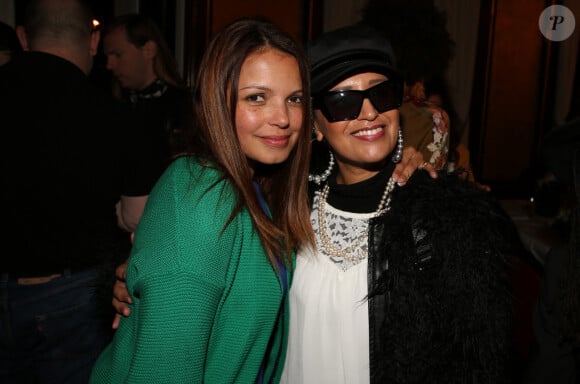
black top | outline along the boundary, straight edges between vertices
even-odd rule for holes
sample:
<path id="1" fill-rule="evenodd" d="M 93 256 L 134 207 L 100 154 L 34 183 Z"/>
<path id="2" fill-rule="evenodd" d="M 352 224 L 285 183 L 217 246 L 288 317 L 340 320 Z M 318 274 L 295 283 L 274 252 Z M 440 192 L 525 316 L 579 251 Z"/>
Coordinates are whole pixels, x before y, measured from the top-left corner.
<path id="1" fill-rule="evenodd" d="M 178 88 L 157 80 L 147 88 L 138 92 L 132 92 L 126 96 L 127 101 L 123 105 L 125 112 L 125 118 L 123 144 L 124 149 L 123 168 L 123 187 L 122 194 L 128 196 L 141 196 L 148 195 L 156 182 L 176 154 L 184 152 L 184 136 L 188 129 L 193 115 L 191 99 L 187 89 Z"/>
<path id="2" fill-rule="evenodd" d="M 122 243 L 116 223 L 115 203 L 120 197 L 119 157 L 117 116 L 114 112 L 112 100 L 91 84 L 83 72 L 73 64 L 57 56 L 38 52 L 27 52 L 0 68 L 0 104 L 2 109 L 1 174 L 3 178 L 4 199 L 2 240 L 3 248 L 9 251 L 2 258 L 0 271 L 18 274 L 34 275 L 57 271 L 62 268 L 84 268 L 118 256 L 117 252 Z"/>
<path id="3" fill-rule="evenodd" d="M 336 172 L 329 177 L 328 182 L 330 189 L 328 201 L 333 207 L 350 212 L 361 213 L 367 213 L 374 212 L 379 204 L 389 179 L 395 168 L 395 164 L 389 161 L 388 165 L 373 177 L 358 183 L 348 185 L 336 183 Z"/>

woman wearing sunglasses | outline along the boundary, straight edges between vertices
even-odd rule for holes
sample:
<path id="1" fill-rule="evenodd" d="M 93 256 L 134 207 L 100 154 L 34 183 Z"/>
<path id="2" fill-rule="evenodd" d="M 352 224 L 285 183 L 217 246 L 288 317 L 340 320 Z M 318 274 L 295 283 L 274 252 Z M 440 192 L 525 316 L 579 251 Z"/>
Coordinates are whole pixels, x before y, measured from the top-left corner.
<path id="1" fill-rule="evenodd" d="M 311 175 L 311 221 L 316 235 L 316 248 L 302 248 L 297 257 L 297 264 L 290 293 L 290 314 L 289 342 L 282 383 L 502 383 L 508 381 L 511 332 L 511 299 L 507 272 L 508 256 L 518 237 L 511 222 L 489 194 L 456 176 L 442 173 L 434 180 L 424 172 L 414 173 L 404 188 L 397 187 L 391 175 L 401 156 L 403 140 L 399 126 L 399 108 L 402 97 L 402 81 L 397 72 L 389 43 L 367 27 L 356 25 L 326 33 L 309 45 L 316 144 L 313 151 L 314 159 L 326 158 L 326 164 Z"/>

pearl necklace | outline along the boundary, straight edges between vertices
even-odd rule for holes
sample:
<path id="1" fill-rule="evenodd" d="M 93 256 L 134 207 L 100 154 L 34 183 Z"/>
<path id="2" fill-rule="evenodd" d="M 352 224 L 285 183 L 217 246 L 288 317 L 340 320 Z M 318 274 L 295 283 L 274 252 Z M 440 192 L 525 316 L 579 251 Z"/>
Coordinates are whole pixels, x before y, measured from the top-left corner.
<path id="1" fill-rule="evenodd" d="M 368 239 L 368 225 L 361 235 L 347 248 L 339 248 L 333 245 L 326 231 L 325 206 L 329 191 L 329 187 L 327 182 L 318 199 L 318 208 L 319 236 L 322 246 L 327 254 L 334 257 L 338 257 L 350 262 L 355 262 L 364 259 L 367 255 L 363 251 L 353 255 L 354 251 L 360 248 L 361 244 Z M 395 181 L 390 178 L 383 193 L 379 204 L 372 217 L 376 217 L 386 212 L 390 209 L 391 193 L 395 186 Z"/>

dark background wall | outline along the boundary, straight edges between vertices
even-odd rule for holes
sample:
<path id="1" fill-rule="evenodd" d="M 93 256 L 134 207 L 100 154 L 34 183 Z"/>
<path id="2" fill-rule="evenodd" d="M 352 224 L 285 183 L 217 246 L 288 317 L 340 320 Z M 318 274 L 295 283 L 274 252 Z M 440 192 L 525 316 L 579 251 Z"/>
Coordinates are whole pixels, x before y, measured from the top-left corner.
<path id="1" fill-rule="evenodd" d="M 538 149 L 545 134 L 560 123 L 563 113 L 568 117 L 580 115 L 580 99 L 577 52 L 580 21 L 577 14 L 577 29 L 571 38 L 575 42 L 574 53 L 563 57 L 560 53 L 566 48 L 570 52 L 570 42 L 555 43 L 543 38 L 538 29 L 538 18 L 542 10 L 549 5 L 567 3 L 577 4 L 580 0 L 480 0 L 476 20 L 467 21 L 477 25 L 477 36 L 469 41 L 457 41 L 457 46 L 476 50 L 473 69 L 459 63 L 452 69 L 473 72 L 472 82 L 456 85 L 464 95 L 470 95 L 468 119 L 469 126 L 466 138 L 476 176 L 479 180 L 492 186 L 496 193 L 505 197 L 527 198 L 533 192 Z M 152 16 L 160 27 L 174 52 L 185 78 L 191 81 L 206 45 L 213 33 L 227 23 L 240 16 L 264 16 L 270 18 L 304 42 L 325 30 L 357 21 L 358 12 L 366 0 L 288 0 L 283 2 L 262 0 L 91 0 L 98 19 L 105 23 L 117 14 L 136 11 Z M 26 0 L 3 1 L 0 7 L 0 19 L 16 25 L 21 18 Z M 466 4 L 455 0 L 434 0 L 436 4 L 443 7 L 450 16 L 448 21 L 453 22 L 465 17 L 460 9 Z M 96 56 L 93 78 L 104 86 L 108 86 L 109 76 L 104 67 L 104 57 Z M 558 84 L 574 84 L 572 98 L 562 103 L 561 90 Z M 565 73 L 560 70 L 567 60 L 575 62 L 573 71 Z M 465 38 L 459 33 L 455 39 Z"/>

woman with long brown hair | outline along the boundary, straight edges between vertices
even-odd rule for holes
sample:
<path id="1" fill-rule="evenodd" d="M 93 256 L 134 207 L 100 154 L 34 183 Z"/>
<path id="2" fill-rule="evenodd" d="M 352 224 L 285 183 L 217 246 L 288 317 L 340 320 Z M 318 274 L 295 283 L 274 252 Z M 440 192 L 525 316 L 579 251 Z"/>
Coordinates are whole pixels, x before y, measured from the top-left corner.
<path id="1" fill-rule="evenodd" d="M 151 382 L 248 382 L 277 380 L 284 362 L 288 316 L 286 297 L 290 285 L 294 252 L 300 245 L 314 243 L 306 197 L 310 149 L 310 91 L 307 60 L 299 44 L 285 32 L 267 21 L 244 19 L 230 24 L 212 40 L 202 60 L 194 94 L 197 120 L 187 154 L 172 163 L 153 189 L 135 235 L 135 240 L 127 268 L 127 288 L 133 299 L 132 316 L 121 323 L 112 342 L 101 355 L 93 371 L 91 383 Z"/>

